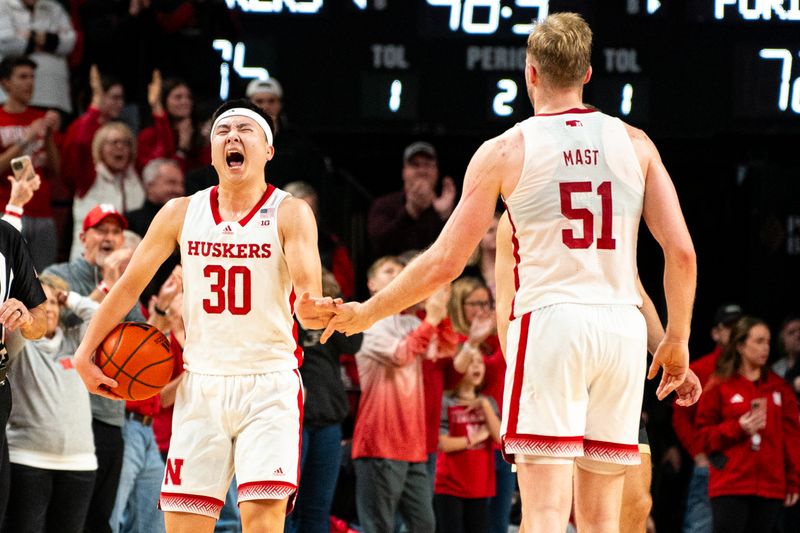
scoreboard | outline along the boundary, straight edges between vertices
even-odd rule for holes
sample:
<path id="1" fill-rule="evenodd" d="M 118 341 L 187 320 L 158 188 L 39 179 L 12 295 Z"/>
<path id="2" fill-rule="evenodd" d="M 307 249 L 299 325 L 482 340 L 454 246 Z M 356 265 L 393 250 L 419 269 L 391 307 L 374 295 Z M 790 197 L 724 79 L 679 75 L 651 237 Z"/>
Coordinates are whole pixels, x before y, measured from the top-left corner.
<path id="1" fill-rule="evenodd" d="M 594 32 L 593 77 L 585 89 L 585 101 L 657 134 L 694 137 L 722 132 L 800 133 L 800 0 L 262 0 L 222 0 L 239 27 L 235 37 L 211 38 L 218 64 L 205 66 L 205 77 L 221 99 L 242 96 L 249 80 L 274 76 L 283 84 L 291 118 L 316 131 L 369 133 L 386 131 L 411 134 L 494 134 L 533 114 L 524 83 L 525 39 L 535 21 L 557 11 L 578 11 L 590 24 Z"/>

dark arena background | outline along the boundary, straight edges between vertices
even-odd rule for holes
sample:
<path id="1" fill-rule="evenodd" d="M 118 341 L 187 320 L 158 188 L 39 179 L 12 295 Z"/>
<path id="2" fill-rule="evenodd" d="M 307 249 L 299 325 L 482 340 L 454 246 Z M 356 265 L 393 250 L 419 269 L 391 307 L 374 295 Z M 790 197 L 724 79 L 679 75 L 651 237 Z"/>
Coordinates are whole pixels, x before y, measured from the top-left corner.
<path id="1" fill-rule="evenodd" d="M 723 301 L 735 301 L 774 324 L 797 305 L 800 282 L 800 178 L 797 159 L 800 144 L 800 6 L 796 0 L 782 2 L 721 0 L 690 1 L 622 0 L 609 1 L 473 0 L 209 0 L 199 3 L 200 24 L 197 31 L 154 39 L 139 28 L 128 28 L 131 36 L 109 36 L 130 57 L 121 62 L 115 48 L 89 46 L 93 34 L 87 33 L 87 50 L 102 68 L 129 80 L 128 94 L 145 103 L 146 81 L 153 67 L 185 76 L 208 111 L 222 98 L 242 96 L 250 78 L 271 75 L 284 85 L 284 108 L 289 121 L 311 138 L 328 159 L 331 173 L 323 188 L 323 210 L 327 221 L 349 242 L 361 273 L 369 253 L 364 244 L 364 215 L 371 197 L 399 188 L 402 147 L 416 139 L 430 140 L 439 150 L 441 171 L 460 182 L 472 152 L 484 141 L 532 114 L 523 79 L 525 36 L 533 19 L 549 12 L 572 10 L 583 14 L 594 30 L 593 73 L 584 100 L 643 129 L 654 139 L 676 184 L 698 252 L 699 275 L 693 348 L 705 353 L 711 342 L 707 334 L 712 310 Z M 661 253 L 646 231 L 642 231 L 639 256 L 641 277 L 659 304 Z"/>

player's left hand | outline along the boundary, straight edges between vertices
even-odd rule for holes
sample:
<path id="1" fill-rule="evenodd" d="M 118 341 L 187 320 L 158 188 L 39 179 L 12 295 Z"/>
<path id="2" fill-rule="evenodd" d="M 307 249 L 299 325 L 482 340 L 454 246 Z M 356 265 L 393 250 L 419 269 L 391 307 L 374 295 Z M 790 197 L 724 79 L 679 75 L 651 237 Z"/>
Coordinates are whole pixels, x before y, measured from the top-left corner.
<path id="1" fill-rule="evenodd" d="M 364 311 L 364 305 L 357 302 L 338 303 L 332 308 L 335 315 L 327 325 L 319 341 L 324 344 L 336 330 L 349 336 L 363 331 L 369 328 L 374 321 L 369 318 Z"/>
<path id="2" fill-rule="evenodd" d="M 663 370 L 661 381 L 656 391 L 658 399 L 662 400 L 684 383 L 689 368 L 689 353 L 687 341 L 675 341 L 664 339 L 658 346 L 648 373 L 648 379 L 652 379 L 656 377 L 660 366 Z"/>
<path id="3" fill-rule="evenodd" d="M 702 386 L 698 377 L 691 369 L 688 369 L 685 380 L 682 385 L 676 388 L 676 393 L 678 397 L 676 401 L 677 405 L 685 407 L 692 405 L 698 401 L 702 392 Z"/>

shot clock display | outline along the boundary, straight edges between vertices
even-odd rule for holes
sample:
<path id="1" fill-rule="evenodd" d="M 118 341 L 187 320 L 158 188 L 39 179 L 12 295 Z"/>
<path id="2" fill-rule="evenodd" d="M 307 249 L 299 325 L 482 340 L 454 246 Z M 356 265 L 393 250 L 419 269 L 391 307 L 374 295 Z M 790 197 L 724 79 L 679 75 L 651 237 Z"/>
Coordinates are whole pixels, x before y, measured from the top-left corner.
<path id="1" fill-rule="evenodd" d="M 751 128 L 760 120 L 772 129 L 800 131 L 800 35 L 800 0 L 700 0 L 684 3 L 649 0 L 432 0 L 223 0 L 242 28 L 238 36 L 215 39 L 212 44 L 220 63 L 209 68 L 208 78 L 222 98 L 242 95 L 249 79 L 275 76 L 283 83 L 293 118 L 317 130 L 358 131 L 496 133 L 533 114 L 524 79 L 526 37 L 537 20 L 559 11 L 578 11 L 588 20 L 594 32 L 593 75 L 585 90 L 585 100 L 604 111 L 651 130 L 690 135 Z"/>

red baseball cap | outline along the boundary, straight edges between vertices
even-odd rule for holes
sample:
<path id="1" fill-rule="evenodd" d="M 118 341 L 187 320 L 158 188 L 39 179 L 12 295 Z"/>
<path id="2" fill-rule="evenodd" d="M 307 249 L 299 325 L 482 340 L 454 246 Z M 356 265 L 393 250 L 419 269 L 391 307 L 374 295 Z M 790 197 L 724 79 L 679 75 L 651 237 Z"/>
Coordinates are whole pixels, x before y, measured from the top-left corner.
<path id="1" fill-rule="evenodd" d="M 83 221 L 83 232 L 98 225 L 105 219 L 110 217 L 115 219 L 123 229 L 128 229 L 128 224 L 126 218 L 110 204 L 99 204 L 90 210 Z"/>

